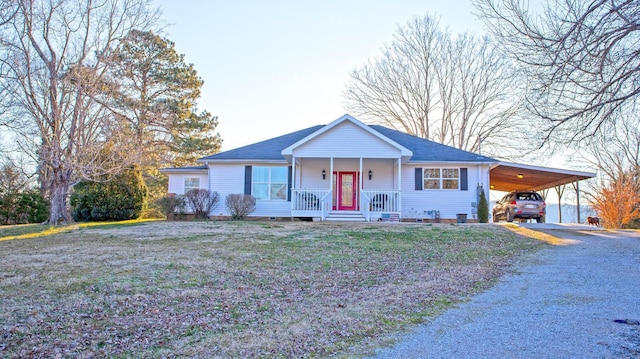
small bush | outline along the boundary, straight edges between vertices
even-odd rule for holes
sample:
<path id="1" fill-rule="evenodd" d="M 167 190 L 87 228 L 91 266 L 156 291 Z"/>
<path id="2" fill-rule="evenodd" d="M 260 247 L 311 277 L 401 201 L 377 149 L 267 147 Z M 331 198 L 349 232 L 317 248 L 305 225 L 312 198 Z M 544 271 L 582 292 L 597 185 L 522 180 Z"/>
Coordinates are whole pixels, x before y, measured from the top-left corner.
<path id="1" fill-rule="evenodd" d="M 225 201 L 227 208 L 233 219 L 242 219 L 253 212 L 255 210 L 256 200 L 253 196 L 249 195 L 239 194 L 228 194 Z"/>
<path id="2" fill-rule="evenodd" d="M 186 211 L 186 198 L 182 195 L 168 195 L 163 197 L 156 201 L 156 205 L 160 210 L 167 218 L 171 218 L 172 215 L 176 214 L 180 215 L 184 215 Z"/>
<path id="3" fill-rule="evenodd" d="M 481 194 L 478 206 L 478 219 L 480 223 L 488 223 L 489 218 L 489 214 L 488 203 L 485 194 L 484 189 L 481 193 Z"/>
<path id="4" fill-rule="evenodd" d="M 211 211 L 216 205 L 219 201 L 219 196 L 217 192 L 211 192 L 206 189 L 194 189 L 189 191 L 185 195 L 186 201 L 190 206 L 193 211 L 195 218 L 202 219 L 208 219 Z"/>

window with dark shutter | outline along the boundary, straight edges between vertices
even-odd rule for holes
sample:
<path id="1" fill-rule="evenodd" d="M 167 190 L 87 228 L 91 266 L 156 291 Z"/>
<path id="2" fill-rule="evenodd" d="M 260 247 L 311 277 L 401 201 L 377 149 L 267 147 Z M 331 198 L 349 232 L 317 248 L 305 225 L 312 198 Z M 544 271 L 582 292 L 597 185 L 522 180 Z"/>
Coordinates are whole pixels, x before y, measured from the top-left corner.
<path id="1" fill-rule="evenodd" d="M 244 194 L 247 195 L 251 195 L 252 177 L 252 166 L 245 166 L 245 173 L 244 190 Z"/>
<path id="2" fill-rule="evenodd" d="M 467 191 L 468 189 L 468 172 L 467 168 L 460 168 L 460 190 Z"/>
<path id="3" fill-rule="evenodd" d="M 291 197 L 292 181 L 292 166 L 289 166 L 288 169 L 288 184 L 287 197 L 287 201 L 291 201 Z"/>
<path id="4" fill-rule="evenodd" d="M 415 168 L 415 190 L 422 190 L 423 188 L 423 172 L 422 168 Z"/>

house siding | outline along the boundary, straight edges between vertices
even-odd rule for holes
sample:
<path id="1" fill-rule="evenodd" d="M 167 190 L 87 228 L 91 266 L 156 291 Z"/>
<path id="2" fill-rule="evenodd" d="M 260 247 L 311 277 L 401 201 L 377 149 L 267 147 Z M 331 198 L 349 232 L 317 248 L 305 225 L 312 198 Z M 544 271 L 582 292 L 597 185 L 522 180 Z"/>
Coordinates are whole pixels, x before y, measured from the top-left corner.
<path id="1" fill-rule="evenodd" d="M 469 219 L 476 219 L 476 209 L 471 204 L 477 201 L 477 185 L 482 185 L 489 199 L 489 165 L 435 163 L 427 164 L 402 164 L 401 183 L 398 187 L 397 159 L 365 159 L 362 165 L 362 179 L 363 189 L 392 190 L 402 188 L 402 218 L 429 218 L 427 211 L 439 210 L 442 219 L 455 218 L 458 213 L 466 213 Z M 195 177 L 200 178 L 200 187 L 216 191 L 220 196 L 220 201 L 212 210 L 211 215 L 229 216 L 225 201 L 226 195 L 234 193 L 244 193 L 246 166 L 279 166 L 285 164 L 243 163 L 239 164 L 210 164 L 209 175 L 198 172 L 188 172 L 169 175 L 169 193 L 184 194 L 184 178 Z M 415 190 L 416 169 L 427 167 L 450 168 L 467 168 L 467 176 L 468 190 Z M 326 189 L 331 188 L 331 161 L 327 158 L 299 158 L 296 165 L 295 188 Z M 291 202 L 279 200 L 273 201 L 257 201 L 255 210 L 250 216 L 265 217 L 291 217 Z M 333 171 L 351 171 L 358 172 L 360 168 L 360 158 L 336 158 L 333 162 Z M 368 179 L 368 170 L 372 170 L 372 180 Z M 322 169 L 326 171 L 326 179 L 322 179 Z"/>
<path id="2" fill-rule="evenodd" d="M 217 164 L 209 166 L 210 179 L 209 185 L 212 190 L 218 192 L 220 200 L 216 207 L 212 210 L 211 215 L 218 216 L 229 216 L 230 214 L 225 205 L 225 199 L 228 194 L 243 194 L 245 191 L 245 174 L 246 166 L 289 166 L 282 164 L 246 164 Z M 286 217 L 291 215 L 291 202 L 280 200 L 275 201 L 261 200 L 256 201 L 256 210 L 249 216 L 268 217 L 277 217 L 281 216 Z"/>
<path id="3" fill-rule="evenodd" d="M 432 163 L 434 164 L 408 165 L 403 166 L 402 177 L 403 198 L 402 207 L 402 218 L 429 218 L 426 212 L 435 210 L 440 211 L 440 218 L 456 218 L 456 214 L 467 214 L 467 218 L 472 219 L 477 218 L 476 209 L 472 206 L 472 202 L 477 204 L 477 185 L 487 183 L 488 177 L 489 165 L 481 166 L 461 164 L 460 165 L 442 164 Z M 416 168 L 468 168 L 467 175 L 468 190 L 428 190 L 416 190 Z"/>
<path id="4" fill-rule="evenodd" d="M 206 173 L 198 172 L 184 172 L 186 173 L 174 174 L 169 175 L 168 184 L 168 193 L 172 193 L 181 195 L 185 194 L 184 187 L 185 182 L 185 178 L 200 178 L 200 188 L 209 189 L 208 175 Z"/>
<path id="5" fill-rule="evenodd" d="M 368 132 L 364 131 L 352 122 L 346 121 L 312 139 L 308 142 L 294 149 L 293 154 L 296 157 L 333 158 L 357 158 L 361 157 L 378 158 L 396 158 L 400 156 L 400 149 L 396 148 L 388 143 Z"/>

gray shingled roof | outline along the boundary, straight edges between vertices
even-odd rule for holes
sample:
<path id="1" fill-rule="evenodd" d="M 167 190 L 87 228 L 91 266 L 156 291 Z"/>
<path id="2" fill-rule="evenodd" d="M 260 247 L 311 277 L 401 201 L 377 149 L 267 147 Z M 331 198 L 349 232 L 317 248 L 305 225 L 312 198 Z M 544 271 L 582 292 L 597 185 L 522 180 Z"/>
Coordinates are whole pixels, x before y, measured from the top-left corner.
<path id="1" fill-rule="evenodd" d="M 370 125 L 369 127 L 413 152 L 410 162 L 448 161 L 455 162 L 496 162 L 494 159 L 441 144 L 378 125 Z M 323 125 L 318 125 L 312 127 L 253 144 L 201 158 L 197 161 L 204 162 L 211 160 L 284 160 L 281 151 L 325 126 Z"/>
<path id="2" fill-rule="evenodd" d="M 253 144 L 212 155 L 201 158 L 198 161 L 204 162 L 208 160 L 285 160 L 281 153 L 282 150 L 313 133 L 325 125 L 316 125 L 311 127 L 274 138 Z"/>
<path id="3" fill-rule="evenodd" d="M 208 170 L 208 166 L 204 165 L 201 165 L 197 166 L 192 166 L 178 167 L 164 168 L 160 170 L 162 171 L 197 171 L 204 170 L 204 171 Z"/>
<path id="4" fill-rule="evenodd" d="M 428 140 L 405 133 L 377 125 L 369 125 L 369 127 L 413 152 L 413 155 L 409 162 L 451 161 L 452 162 L 497 162 L 495 159 L 459 149 Z"/>

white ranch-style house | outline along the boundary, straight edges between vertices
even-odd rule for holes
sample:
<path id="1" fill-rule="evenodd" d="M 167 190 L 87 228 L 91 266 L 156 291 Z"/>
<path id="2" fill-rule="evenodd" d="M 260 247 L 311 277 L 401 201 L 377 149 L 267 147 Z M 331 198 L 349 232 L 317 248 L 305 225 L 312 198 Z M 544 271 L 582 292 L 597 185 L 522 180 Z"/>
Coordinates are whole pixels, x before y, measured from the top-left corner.
<path id="1" fill-rule="evenodd" d="M 347 114 L 326 125 L 319 125 L 264 141 L 198 159 L 200 166 L 162 169 L 169 177 L 168 192 L 181 195 L 194 188 L 202 188 L 218 192 L 221 199 L 210 215 L 216 217 L 229 215 L 224 203 L 227 194 L 239 193 L 249 194 L 257 198 L 256 209 L 250 216 L 268 218 L 280 218 L 287 217 L 320 220 L 357 219 L 371 221 L 418 220 L 432 221 L 475 220 L 481 190 L 489 198 L 490 168 L 499 162 L 488 157 L 458 149 L 377 125 L 367 125 Z"/>

